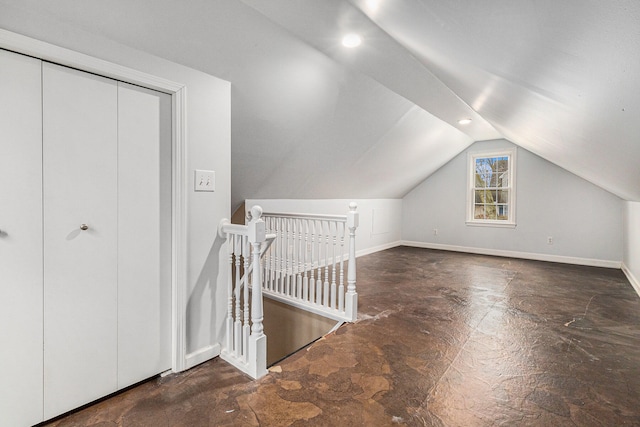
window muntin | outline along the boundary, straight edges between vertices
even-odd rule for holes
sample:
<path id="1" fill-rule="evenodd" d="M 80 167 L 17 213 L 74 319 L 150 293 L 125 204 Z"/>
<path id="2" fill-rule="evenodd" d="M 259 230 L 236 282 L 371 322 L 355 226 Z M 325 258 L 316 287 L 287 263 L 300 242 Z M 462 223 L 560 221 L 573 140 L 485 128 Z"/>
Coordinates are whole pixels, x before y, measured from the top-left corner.
<path id="1" fill-rule="evenodd" d="M 515 172 L 515 149 L 497 152 L 473 153 L 469 154 L 469 180 L 467 224 L 477 225 L 515 226 Z"/>

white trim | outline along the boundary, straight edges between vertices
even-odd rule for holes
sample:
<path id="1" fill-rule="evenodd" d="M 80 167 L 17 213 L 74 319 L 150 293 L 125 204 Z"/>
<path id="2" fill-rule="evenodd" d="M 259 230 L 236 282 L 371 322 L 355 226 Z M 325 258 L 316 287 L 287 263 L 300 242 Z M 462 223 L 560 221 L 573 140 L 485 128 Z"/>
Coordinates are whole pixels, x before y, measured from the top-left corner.
<path id="1" fill-rule="evenodd" d="M 220 344 L 216 343 L 202 348 L 194 352 L 190 353 L 185 356 L 185 369 L 190 369 L 195 366 L 213 358 L 220 355 L 221 349 Z"/>
<path id="2" fill-rule="evenodd" d="M 157 90 L 174 94 L 186 85 L 171 81 L 133 69 L 64 48 L 2 29 L 0 29 L 0 47 L 9 50 L 84 71 L 115 79 Z"/>
<path id="3" fill-rule="evenodd" d="M 634 289 L 639 296 L 640 296 L 640 280 L 638 280 L 624 262 L 623 262 L 621 266 L 621 268 L 624 273 Z"/>
<path id="4" fill-rule="evenodd" d="M 186 306 L 187 260 L 187 193 L 185 189 L 188 182 L 187 169 L 187 158 L 186 143 L 187 139 L 186 100 L 186 86 L 173 93 L 173 136 L 174 140 L 172 161 L 173 191 L 172 205 L 173 203 L 172 270 L 173 274 L 172 283 L 172 331 L 173 335 L 172 368 L 176 373 L 187 369 L 186 348 Z"/>
<path id="5" fill-rule="evenodd" d="M 321 305 L 306 303 L 302 300 L 299 301 L 295 299 L 277 293 L 273 293 L 269 290 L 263 289 L 263 296 L 270 299 L 275 300 L 287 305 L 328 318 L 329 318 L 338 322 L 342 321 L 347 322 L 351 321 L 346 316 L 345 312 L 335 309 L 328 308 Z"/>
<path id="6" fill-rule="evenodd" d="M 172 370 L 177 372 L 185 369 L 186 364 L 185 327 L 184 296 L 187 281 L 186 256 L 187 245 L 186 238 L 186 197 L 185 186 L 188 181 L 186 175 L 187 164 L 186 153 L 187 136 L 186 131 L 186 86 L 181 84 L 64 48 L 2 29 L 0 29 L 0 48 L 12 51 L 88 72 L 168 93 L 172 96 L 172 122 L 173 126 L 172 145 L 173 149 L 172 166 L 172 292 Z"/>
<path id="7" fill-rule="evenodd" d="M 488 222 L 480 220 L 476 220 L 474 221 L 467 221 L 465 222 L 467 226 L 481 227 L 508 228 L 516 228 L 516 223 L 508 222 L 507 221 L 501 222 Z"/>
<path id="8" fill-rule="evenodd" d="M 621 261 L 603 260 L 584 258 L 545 254 L 504 250 L 460 246 L 403 240 L 402 245 L 407 246 L 431 249 L 451 251 L 485 255 L 525 259 L 569 264 L 590 266 L 620 269 L 622 264 Z"/>
<path id="9" fill-rule="evenodd" d="M 327 332 L 327 333 L 323 335 L 326 336 L 338 330 L 345 322 L 343 321 L 338 321 L 332 328 L 332 329 Z"/>
<path id="10" fill-rule="evenodd" d="M 363 249 L 356 251 L 356 258 L 374 253 L 396 247 L 402 245 L 402 241 L 398 240 L 398 241 L 388 243 L 376 246 Z"/>

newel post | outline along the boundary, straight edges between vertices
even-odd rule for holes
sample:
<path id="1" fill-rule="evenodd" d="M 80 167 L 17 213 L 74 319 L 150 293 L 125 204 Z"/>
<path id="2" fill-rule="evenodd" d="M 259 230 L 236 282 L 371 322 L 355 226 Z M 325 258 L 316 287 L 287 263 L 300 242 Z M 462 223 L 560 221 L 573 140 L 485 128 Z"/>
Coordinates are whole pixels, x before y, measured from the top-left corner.
<path id="1" fill-rule="evenodd" d="M 251 219 L 248 225 L 248 239 L 252 246 L 252 260 L 253 266 L 251 288 L 251 335 L 249 341 L 249 355 L 248 362 L 250 367 L 251 373 L 254 378 L 259 378 L 266 375 L 266 336 L 263 331 L 263 308 L 261 267 L 260 269 L 261 246 L 266 241 L 266 233 L 264 220 L 261 217 L 263 212 L 261 206 L 254 206 L 251 210 Z"/>
<path id="2" fill-rule="evenodd" d="M 356 280 L 355 232 L 359 224 L 359 215 L 357 211 L 357 205 L 354 201 L 349 204 L 349 211 L 347 215 L 347 226 L 349 229 L 349 251 L 348 268 L 346 301 L 345 309 L 346 315 L 350 318 L 352 322 L 355 322 L 357 318 L 357 309 L 358 305 L 357 301 Z"/>

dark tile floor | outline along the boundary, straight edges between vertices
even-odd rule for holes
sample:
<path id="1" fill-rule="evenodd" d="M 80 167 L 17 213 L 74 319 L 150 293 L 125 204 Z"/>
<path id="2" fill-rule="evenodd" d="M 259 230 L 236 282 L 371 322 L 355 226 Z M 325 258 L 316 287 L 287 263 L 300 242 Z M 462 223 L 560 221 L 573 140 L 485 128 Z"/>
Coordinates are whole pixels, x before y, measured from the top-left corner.
<path id="1" fill-rule="evenodd" d="M 50 424 L 54 426 L 378 426 L 394 425 L 429 426 L 623 426 L 640 425 L 640 300 L 621 271 L 400 247 L 358 259 L 359 322 L 344 327 L 280 363 L 263 380 L 251 381 L 217 358 L 184 373 L 151 381 Z"/>

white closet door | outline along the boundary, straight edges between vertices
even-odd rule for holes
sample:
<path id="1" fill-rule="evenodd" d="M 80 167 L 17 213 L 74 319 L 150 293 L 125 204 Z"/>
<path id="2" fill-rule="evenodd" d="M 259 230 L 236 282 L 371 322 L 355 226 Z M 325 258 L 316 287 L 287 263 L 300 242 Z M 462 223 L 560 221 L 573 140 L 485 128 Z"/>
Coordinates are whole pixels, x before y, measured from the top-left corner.
<path id="1" fill-rule="evenodd" d="M 171 99 L 168 95 L 119 82 L 118 97 L 118 255 L 118 388 L 123 388 L 171 368 L 171 208 Z"/>
<path id="2" fill-rule="evenodd" d="M 44 206 L 44 415 L 47 419 L 113 392 L 117 389 L 117 99 L 117 83 L 111 80 L 55 65 L 43 63 L 43 144 Z"/>
<path id="3" fill-rule="evenodd" d="M 41 421 L 43 416 L 42 407 L 42 300 L 43 296 L 42 259 L 42 207 L 41 140 L 42 136 L 41 117 L 41 61 L 0 49 L 0 366 L 4 367 L 0 383 L 0 426 L 21 426 L 32 425 Z"/>

